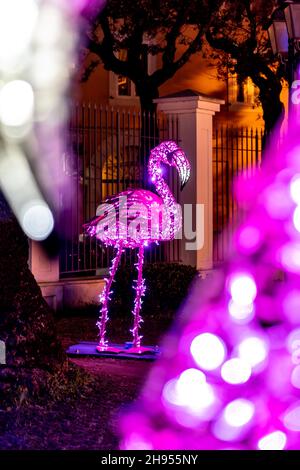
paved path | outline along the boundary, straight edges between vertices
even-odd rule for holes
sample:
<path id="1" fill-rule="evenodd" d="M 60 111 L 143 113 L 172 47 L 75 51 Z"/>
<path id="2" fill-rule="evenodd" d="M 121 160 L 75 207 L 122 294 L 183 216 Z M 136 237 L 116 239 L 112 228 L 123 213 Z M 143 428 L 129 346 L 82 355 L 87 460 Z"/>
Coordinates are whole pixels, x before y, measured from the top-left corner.
<path id="1" fill-rule="evenodd" d="M 86 371 L 96 375 L 102 376 L 111 375 L 126 377 L 135 378 L 141 381 L 146 377 L 153 363 L 152 361 L 138 360 L 113 359 L 111 358 L 72 358 L 70 361 L 77 365 L 84 368 Z"/>

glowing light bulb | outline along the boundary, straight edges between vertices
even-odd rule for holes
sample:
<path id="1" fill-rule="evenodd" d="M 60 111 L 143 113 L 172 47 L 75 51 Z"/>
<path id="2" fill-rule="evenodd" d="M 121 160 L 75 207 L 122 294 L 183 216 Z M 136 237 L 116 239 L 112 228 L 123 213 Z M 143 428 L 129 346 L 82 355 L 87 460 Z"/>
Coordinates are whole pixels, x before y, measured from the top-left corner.
<path id="1" fill-rule="evenodd" d="M 300 175 L 298 174 L 293 177 L 290 184 L 290 194 L 293 201 L 298 205 L 300 205 Z"/>
<path id="2" fill-rule="evenodd" d="M 300 272 L 300 245 L 299 243 L 289 242 L 283 246 L 279 252 L 279 260 L 284 268 L 289 271 L 291 272 L 298 273 Z"/>
<path id="3" fill-rule="evenodd" d="M 253 226 L 248 226 L 243 228 L 240 232 L 238 236 L 238 243 L 240 248 L 244 251 L 248 253 L 251 253 L 257 249 L 261 241 L 261 234 L 258 228 L 257 228 Z"/>
<path id="4" fill-rule="evenodd" d="M 192 342 L 190 347 L 190 351 L 195 361 L 199 367 L 203 369 L 208 371 L 216 369 L 222 364 L 225 358 L 226 354 L 226 349 L 224 344 L 222 340 L 217 336 L 210 333 L 203 333 L 194 338 Z"/>
<path id="5" fill-rule="evenodd" d="M 284 426 L 291 431 L 300 432 L 300 408 L 299 401 L 297 404 L 292 407 L 288 409 L 283 418 Z"/>
<path id="6" fill-rule="evenodd" d="M 221 369 L 221 376 L 226 383 L 233 384 L 242 384 L 247 382 L 251 376 L 251 368 L 249 364 L 243 360 L 239 358 L 233 358 L 224 363 Z"/>
<path id="7" fill-rule="evenodd" d="M 249 423 L 252 419 L 254 415 L 255 410 L 255 406 L 251 401 L 244 399 L 236 399 L 227 405 L 224 411 L 224 419 L 227 423 L 229 425 L 233 427 L 242 427 Z"/>
<path id="8" fill-rule="evenodd" d="M 299 365 L 293 369 L 291 376 L 291 382 L 294 387 L 298 389 L 300 389 L 300 365 Z"/>
<path id="9" fill-rule="evenodd" d="M 199 370 L 194 368 L 190 368 L 181 373 L 178 380 L 177 381 L 176 388 L 179 393 L 187 391 L 190 392 L 190 389 L 193 384 L 205 383 L 206 381 L 206 377 L 204 373 Z"/>
<path id="10" fill-rule="evenodd" d="M 204 411 L 215 403 L 215 395 L 213 389 L 213 387 L 206 383 L 206 377 L 201 371 L 192 368 L 186 370 L 178 377 L 166 383 L 163 390 L 163 398 L 170 404 L 185 408 L 187 410 L 191 413 L 196 414 L 201 418 L 201 413 L 206 412 Z"/>
<path id="11" fill-rule="evenodd" d="M 21 80 L 14 80 L 4 85 L 0 91 L 0 119 L 5 126 L 22 126 L 31 121 L 34 107 L 34 94 L 31 86 L 28 82 Z"/>
<path id="12" fill-rule="evenodd" d="M 215 423 L 213 424 L 212 431 L 215 437 L 226 442 L 242 440 L 250 429 L 255 411 L 255 406 L 251 401 L 239 398 L 233 401 L 227 405 Z"/>
<path id="13" fill-rule="evenodd" d="M 243 323 L 249 322 L 253 319 L 254 315 L 254 307 L 253 303 L 252 303 L 248 305 L 243 305 L 237 304 L 233 301 L 232 300 L 229 302 L 228 309 L 231 317 L 238 322 Z"/>
<path id="14" fill-rule="evenodd" d="M 22 222 L 22 227 L 24 231 L 31 239 L 36 240 L 43 240 L 47 238 L 53 230 L 54 226 L 54 219 L 52 213 L 47 204 L 42 201 L 37 202 L 33 201 L 32 203 L 28 204 L 27 208 L 24 210 Z"/>
<path id="15" fill-rule="evenodd" d="M 286 186 L 282 184 L 275 184 L 268 188 L 265 194 L 265 207 L 269 214 L 271 218 L 279 220 L 285 220 L 289 215 L 290 211 L 292 207 L 292 202 L 286 189 Z"/>
<path id="16" fill-rule="evenodd" d="M 268 347 L 264 340 L 261 338 L 253 336 L 254 337 L 248 337 L 239 344 L 237 349 L 239 357 L 249 364 L 253 369 L 265 361 L 268 355 Z"/>
<path id="17" fill-rule="evenodd" d="M 300 323 L 300 291 L 295 289 L 287 293 L 282 302 L 282 307 L 285 315 L 292 324 L 295 324 Z"/>
<path id="18" fill-rule="evenodd" d="M 258 443 L 258 448 L 261 450 L 282 450 L 286 447 L 287 437 L 285 433 L 281 431 L 275 431 L 260 439 Z"/>
<path id="19" fill-rule="evenodd" d="M 252 276 L 248 274 L 236 274 L 231 277 L 229 283 L 229 289 L 234 303 L 241 306 L 246 306 L 252 304 L 256 297 L 257 293 L 257 289 L 256 284 Z"/>

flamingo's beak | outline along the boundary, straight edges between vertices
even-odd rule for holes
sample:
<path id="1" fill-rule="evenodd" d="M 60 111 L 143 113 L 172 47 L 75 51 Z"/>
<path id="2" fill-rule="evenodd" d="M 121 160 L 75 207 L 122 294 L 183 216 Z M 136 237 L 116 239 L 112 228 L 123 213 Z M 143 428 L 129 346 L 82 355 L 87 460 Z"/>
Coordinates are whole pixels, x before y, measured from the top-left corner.
<path id="1" fill-rule="evenodd" d="M 187 181 L 183 182 L 185 183 L 181 183 L 180 190 L 182 191 L 186 185 L 187 183 Z"/>
<path id="2" fill-rule="evenodd" d="M 181 186 L 181 190 L 183 190 L 189 179 L 191 170 L 190 163 L 186 155 L 183 150 L 179 149 L 180 150 L 176 150 L 173 154 L 173 163 L 177 170 L 179 174 Z"/>

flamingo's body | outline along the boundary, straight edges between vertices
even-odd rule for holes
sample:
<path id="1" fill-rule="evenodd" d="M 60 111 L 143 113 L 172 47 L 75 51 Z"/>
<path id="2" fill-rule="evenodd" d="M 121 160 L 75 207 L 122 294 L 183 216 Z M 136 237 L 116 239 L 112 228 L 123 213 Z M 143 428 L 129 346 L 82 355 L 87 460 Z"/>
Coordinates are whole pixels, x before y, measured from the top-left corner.
<path id="1" fill-rule="evenodd" d="M 168 141 L 162 143 L 151 151 L 148 167 L 149 174 L 158 194 L 144 189 L 129 189 L 106 199 L 102 205 L 98 208 L 96 216 L 84 226 L 88 234 L 95 236 L 108 246 L 114 246 L 117 250 L 116 256 L 113 261 L 104 289 L 100 297 L 101 307 L 101 316 L 97 324 L 100 331 L 100 339 L 98 351 L 118 352 L 113 348 L 109 347 L 105 338 L 106 330 L 106 323 L 108 319 L 108 302 L 112 284 L 124 248 L 139 248 L 137 268 L 138 274 L 135 303 L 133 313 L 134 317 L 133 336 L 133 347 L 127 352 L 140 353 L 146 349 L 141 347 L 141 339 L 139 335 L 141 300 L 145 290 L 144 282 L 142 275 L 144 256 L 144 247 L 150 243 L 171 240 L 175 238 L 182 225 L 181 210 L 162 175 L 161 163 L 171 166 L 175 166 L 181 179 L 182 187 L 186 184 L 190 175 L 190 165 L 185 154 L 175 142 Z"/>

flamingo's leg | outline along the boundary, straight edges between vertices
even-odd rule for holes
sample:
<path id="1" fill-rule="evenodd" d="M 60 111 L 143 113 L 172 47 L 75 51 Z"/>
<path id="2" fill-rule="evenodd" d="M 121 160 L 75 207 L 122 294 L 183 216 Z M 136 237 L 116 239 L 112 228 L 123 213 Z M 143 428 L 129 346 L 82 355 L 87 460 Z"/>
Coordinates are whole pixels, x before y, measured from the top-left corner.
<path id="1" fill-rule="evenodd" d="M 98 351 L 106 351 L 108 348 L 106 337 L 106 324 L 108 320 L 108 303 L 110 299 L 111 289 L 112 284 L 120 261 L 123 250 L 122 242 L 117 245 L 117 252 L 115 258 L 113 259 L 111 267 L 109 271 L 109 277 L 105 281 L 105 285 L 103 290 L 100 296 L 101 307 L 100 312 L 100 317 L 97 323 L 99 330 L 99 344 L 97 348 Z"/>
<path id="2" fill-rule="evenodd" d="M 136 297 L 135 297 L 133 313 L 134 319 L 134 323 L 132 331 L 133 337 L 133 348 L 140 348 L 142 338 L 139 334 L 140 323 L 143 321 L 140 315 L 141 306 L 142 302 L 142 298 L 145 292 L 145 284 L 144 280 L 142 276 L 144 259 L 144 246 L 140 244 L 138 255 L 137 269 L 138 273 L 138 277 L 136 283 Z"/>

